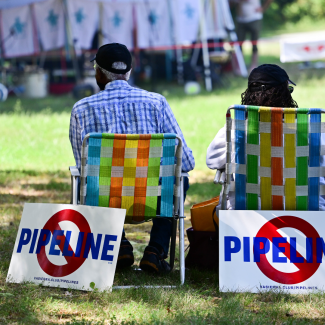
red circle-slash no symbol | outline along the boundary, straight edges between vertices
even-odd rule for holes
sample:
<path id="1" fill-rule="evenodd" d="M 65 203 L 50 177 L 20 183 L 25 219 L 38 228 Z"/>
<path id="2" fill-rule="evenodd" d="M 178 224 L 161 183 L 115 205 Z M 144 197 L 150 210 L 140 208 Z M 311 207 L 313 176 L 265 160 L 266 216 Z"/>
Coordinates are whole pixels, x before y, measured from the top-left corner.
<path id="1" fill-rule="evenodd" d="M 85 262 L 86 258 L 83 258 L 84 249 L 87 236 L 91 231 L 90 227 L 87 221 L 83 215 L 78 212 L 74 210 L 69 209 L 65 209 L 58 212 L 51 217 L 47 222 L 43 228 L 50 230 L 53 235 L 54 230 L 61 230 L 59 223 L 62 221 L 69 221 L 75 223 L 79 229 L 79 231 L 84 233 L 83 241 L 81 247 L 80 257 L 76 257 L 74 252 L 72 256 L 64 256 L 68 264 L 62 265 L 56 265 L 50 262 L 46 254 L 45 247 L 46 246 L 42 246 L 39 254 L 37 254 L 37 258 L 40 266 L 44 272 L 51 276 L 56 277 L 63 277 L 68 275 L 74 272 Z M 64 235 L 62 236 L 58 236 L 57 239 L 61 241 L 59 247 L 62 253 L 64 247 L 65 237 Z M 70 244 L 67 250 L 72 251 Z"/>
<path id="2" fill-rule="evenodd" d="M 320 237 L 318 233 L 314 227 L 306 221 L 300 218 L 292 216 L 282 216 L 273 219 L 263 225 L 255 237 L 263 237 L 269 239 L 272 244 L 272 242 L 274 237 L 281 237 L 277 231 L 279 229 L 287 227 L 294 228 L 301 231 L 307 238 L 313 238 L 312 253 L 313 258 L 311 263 L 307 263 L 305 258 L 303 263 L 293 263 L 299 270 L 292 273 L 287 273 L 279 271 L 272 266 L 267 259 L 266 254 L 260 255 L 260 262 L 255 262 L 259 268 L 267 277 L 276 282 L 284 284 L 295 284 L 303 282 L 312 276 L 317 270 L 320 265 L 321 264 L 316 262 L 316 238 Z M 281 244 L 285 249 L 284 255 L 290 260 L 290 243 L 286 242 L 285 244 Z M 302 257 L 302 255 L 297 251 L 297 257 Z"/>

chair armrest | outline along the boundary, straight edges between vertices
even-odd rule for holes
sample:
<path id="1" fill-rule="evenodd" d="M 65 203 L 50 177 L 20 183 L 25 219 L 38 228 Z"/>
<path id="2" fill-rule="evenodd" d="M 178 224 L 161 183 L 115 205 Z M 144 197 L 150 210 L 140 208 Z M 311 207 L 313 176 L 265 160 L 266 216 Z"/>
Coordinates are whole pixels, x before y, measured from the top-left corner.
<path id="1" fill-rule="evenodd" d="M 221 175 L 221 171 L 219 170 L 217 170 L 215 176 L 214 180 L 214 184 L 217 184 L 215 185 L 219 184 L 220 177 Z"/>
<path id="2" fill-rule="evenodd" d="M 218 184 L 223 185 L 225 182 L 226 173 L 225 175 L 225 169 L 219 169 L 221 170 L 217 170 L 214 180 L 214 184 Z"/>
<path id="3" fill-rule="evenodd" d="M 182 172 L 181 175 L 181 177 L 190 177 L 188 173 L 186 172 Z"/>
<path id="4" fill-rule="evenodd" d="M 224 183 L 225 185 L 226 175 L 224 169 L 221 173 L 221 178 L 220 176 L 219 184 L 223 185 Z"/>
<path id="5" fill-rule="evenodd" d="M 75 166 L 69 166 L 69 171 L 70 169 L 71 176 L 76 177 L 80 177 L 80 173 L 77 167 Z"/>

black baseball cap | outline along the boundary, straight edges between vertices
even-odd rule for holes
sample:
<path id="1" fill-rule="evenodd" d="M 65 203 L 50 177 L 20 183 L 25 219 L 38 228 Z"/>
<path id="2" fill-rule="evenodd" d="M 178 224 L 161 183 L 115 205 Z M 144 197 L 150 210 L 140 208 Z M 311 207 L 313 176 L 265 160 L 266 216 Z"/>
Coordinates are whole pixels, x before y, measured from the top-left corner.
<path id="1" fill-rule="evenodd" d="M 269 89 L 284 83 L 287 82 L 296 86 L 296 84 L 290 80 L 288 75 L 285 70 L 277 65 L 273 64 L 264 64 L 254 69 L 253 69 L 248 78 L 248 88 L 253 91 L 259 91 Z M 259 84 L 258 86 L 252 86 L 253 82 Z"/>
<path id="2" fill-rule="evenodd" d="M 92 59 L 91 62 L 95 60 L 101 68 L 113 73 L 120 74 L 124 74 L 131 70 L 132 64 L 132 58 L 131 54 L 125 45 L 117 43 L 109 43 L 111 44 L 106 44 L 100 47 L 97 52 L 95 58 Z M 112 68 L 113 62 L 122 62 L 126 64 L 127 68 L 125 69 L 118 69 Z"/>

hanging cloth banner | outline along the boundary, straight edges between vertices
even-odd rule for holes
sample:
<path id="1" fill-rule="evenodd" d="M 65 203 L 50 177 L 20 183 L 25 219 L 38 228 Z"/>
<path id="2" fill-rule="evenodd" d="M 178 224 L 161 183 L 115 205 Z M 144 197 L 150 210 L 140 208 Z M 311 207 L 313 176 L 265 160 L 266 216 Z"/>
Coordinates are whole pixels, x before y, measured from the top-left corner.
<path id="1" fill-rule="evenodd" d="M 176 1 L 172 0 L 173 22 L 175 36 L 175 40 L 177 44 L 191 43 L 197 39 L 198 35 L 200 19 L 200 5 L 199 0 L 180 0 Z"/>
<path id="2" fill-rule="evenodd" d="M 2 41 L 4 53 L 4 57 L 14 57 L 33 54 L 36 52 L 33 34 L 33 25 L 31 9 L 29 6 L 25 6 L 21 7 L 13 8 L 9 9 L 5 9 L 1 11 L 1 17 Z"/>
<path id="3" fill-rule="evenodd" d="M 66 0 L 68 11 L 69 16 L 69 20 L 71 27 L 72 37 L 72 41 L 76 49 L 90 49 L 91 47 L 93 38 L 95 33 L 98 28 L 99 16 L 99 10 L 98 3 L 94 1 L 82 0 Z"/>
<path id="4" fill-rule="evenodd" d="M 206 27 L 206 34 L 207 38 L 216 38 L 223 39 L 227 37 L 226 27 L 230 24 L 228 20 L 229 19 L 228 14 L 230 14 L 229 3 L 228 5 L 228 0 L 209 0 L 205 7 Z"/>
<path id="5" fill-rule="evenodd" d="M 214 9 L 214 18 L 215 16 L 214 25 L 214 31 L 215 29 L 214 37 L 221 39 L 227 38 L 228 35 L 227 30 L 233 30 L 234 26 L 229 6 L 229 4 L 228 0 L 211 0 L 214 1 L 213 7 Z"/>
<path id="6" fill-rule="evenodd" d="M 160 1 L 141 2 L 136 4 L 137 31 L 138 45 L 139 48 L 143 48 L 164 46 L 168 46 L 172 45 L 171 28 L 171 18 L 169 14 L 168 5 L 166 0 L 158 0 Z"/>
<path id="7" fill-rule="evenodd" d="M 38 28 L 38 31 L 43 48 L 45 51 L 63 47 L 65 43 L 64 17 L 63 4 L 62 0 L 50 0 L 35 4 L 35 15 Z"/>
<path id="8" fill-rule="evenodd" d="M 226 30 L 231 31 L 235 30 L 235 27 L 232 15 L 230 9 L 228 0 L 214 0 L 216 5 L 217 11 L 216 13 L 218 18 L 216 18 L 222 21 L 222 28 L 224 28 L 226 34 Z M 220 25 L 218 24 L 217 24 L 218 26 Z"/>
<path id="9" fill-rule="evenodd" d="M 129 49 L 133 49 L 133 13 L 132 15 L 133 7 L 133 3 L 108 3 L 103 5 L 103 8 L 102 15 L 103 13 L 102 22 L 103 44 L 110 43 L 120 43 L 126 45 Z"/>

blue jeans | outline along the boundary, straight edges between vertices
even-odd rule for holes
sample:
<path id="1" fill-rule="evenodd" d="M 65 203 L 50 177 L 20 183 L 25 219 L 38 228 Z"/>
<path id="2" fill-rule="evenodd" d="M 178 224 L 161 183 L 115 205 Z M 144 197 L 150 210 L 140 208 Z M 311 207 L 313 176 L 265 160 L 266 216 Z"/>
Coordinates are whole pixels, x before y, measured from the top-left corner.
<path id="1" fill-rule="evenodd" d="M 152 221 L 153 223 L 151 231 L 150 236 L 149 246 L 152 246 L 158 249 L 162 254 L 163 258 L 167 258 L 169 247 L 170 240 L 172 233 L 172 222 L 171 218 L 167 218 L 161 217 L 163 218 L 154 218 Z M 183 185 L 184 187 L 184 202 L 186 197 L 186 194 L 189 188 L 189 181 L 188 177 L 184 177 Z M 122 238 L 126 236 L 123 228 Z"/>

